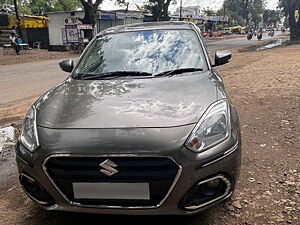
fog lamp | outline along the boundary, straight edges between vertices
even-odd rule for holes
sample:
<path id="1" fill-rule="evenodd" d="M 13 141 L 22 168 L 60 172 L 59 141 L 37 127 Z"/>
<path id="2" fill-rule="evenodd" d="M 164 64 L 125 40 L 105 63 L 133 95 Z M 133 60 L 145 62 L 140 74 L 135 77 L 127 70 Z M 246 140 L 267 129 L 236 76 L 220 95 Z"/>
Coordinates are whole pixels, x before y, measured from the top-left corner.
<path id="1" fill-rule="evenodd" d="M 220 180 L 219 179 L 216 179 L 212 180 L 206 183 L 206 185 L 210 188 L 216 189 L 217 188 L 220 186 Z"/>

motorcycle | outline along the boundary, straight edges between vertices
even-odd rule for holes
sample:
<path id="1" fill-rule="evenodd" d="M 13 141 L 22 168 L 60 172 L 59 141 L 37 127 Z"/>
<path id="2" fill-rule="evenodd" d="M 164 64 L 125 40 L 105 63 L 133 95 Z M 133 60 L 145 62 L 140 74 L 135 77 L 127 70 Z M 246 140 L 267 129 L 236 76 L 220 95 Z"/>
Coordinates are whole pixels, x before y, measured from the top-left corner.
<path id="1" fill-rule="evenodd" d="M 262 33 L 258 33 L 257 36 L 258 41 L 260 41 L 262 38 Z"/>
<path id="2" fill-rule="evenodd" d="M 273 37 L 274 35 L 274 31 L 269 31 L 268 34 L 268 36 Z"/>
<path id="3" fill-rule="evenodd" d="M 247 39 L 250 40 L 252 39 L 253 35 L 252 31 L 251 33 L 250 31 L 247 35 Z"/>

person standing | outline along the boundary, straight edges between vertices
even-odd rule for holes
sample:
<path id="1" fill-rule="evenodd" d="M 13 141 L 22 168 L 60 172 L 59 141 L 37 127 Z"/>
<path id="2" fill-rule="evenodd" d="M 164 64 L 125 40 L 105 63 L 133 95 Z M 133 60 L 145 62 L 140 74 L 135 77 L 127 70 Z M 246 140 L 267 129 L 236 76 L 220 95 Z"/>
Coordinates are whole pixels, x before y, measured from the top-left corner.
<path id="1" fill-rule="evenodd" d="M 14 32 L 13 31 L 9 37 L 10 42 L 11 44 L 15 49 L 17 55 L 19 55 L 20 49 L 20 47 L 18 43 L 18 38 Z"/>

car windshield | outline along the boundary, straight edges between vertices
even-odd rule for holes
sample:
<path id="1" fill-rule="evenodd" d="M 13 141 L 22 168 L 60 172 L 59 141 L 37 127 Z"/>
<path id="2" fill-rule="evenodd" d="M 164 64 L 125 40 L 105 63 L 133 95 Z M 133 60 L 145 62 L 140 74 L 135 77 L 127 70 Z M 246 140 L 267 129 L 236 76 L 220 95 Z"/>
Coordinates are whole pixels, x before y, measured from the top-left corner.
<path id="1" fill-rule="evenodd" d="M 103 77 L 113 74 L 121 74 L 124 76 L 131 73 L 135 76 L 154 76 L 168 71 L 186 69 L 190 69 L 201 70 L 207 68 L 205 59 L 202 48 L 194 30 L 144 30 L 139 31 L 110 34 L 97 37 L 90 46 L 77 66 L 75 71 L 74 78 L 79 79 L 89 76 L 94 78 L 98 76 Z"/>

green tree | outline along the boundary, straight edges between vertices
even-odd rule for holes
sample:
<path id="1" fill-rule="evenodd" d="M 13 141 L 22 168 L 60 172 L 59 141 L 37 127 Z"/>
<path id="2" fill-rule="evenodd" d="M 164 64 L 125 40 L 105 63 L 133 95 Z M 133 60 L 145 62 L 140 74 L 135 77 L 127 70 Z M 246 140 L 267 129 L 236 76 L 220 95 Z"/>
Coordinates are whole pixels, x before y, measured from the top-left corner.
<path id="1" fill-rule="evenodd" d="M 300 1 L 298 0 L 279 0 L 279 7 L 282 8 L 285 15 L 288 19 L 289 24 L 290 28 L 290 37 L 291 41 L 300 41 L 300 21 L 299 17 L 300 9 Z"/>
<path id="2" fill-rule="evenodd" d="M 273 10 L 267 9 L 265 10 L 264 11 L 263 16 L 263 20 L 264 24 L 268 25 L 266 26 L 275 25 L 278 21 L 279 23 L 281 19 L 281 15 L 280 11 Z"/>
<path id="3" fill-rule="evenodd" d="M 260 22 L 261 22 L 262 18 L 261 16 L 263 13 L 265 6 L 265 0 L 225 0 L 224 3 L 225 8 L 229 10 L 237 16 L 241 17 L 246 25 L 250 25 L 248 24 L 253 23 L 256 25 Z"/>
<path id="4" fill-rule="evenodd" d="M 82 7 L 81 4 L 79 0 L 46 0 L 17 0 L 17 5 L 20 13 L 23 14 L 43 15 L 47 12 L 58 11 L 67 11 L 74 10 L 80 7 Z M 4 12 L 5 11 L 11 12 L 15 12 L 15 10 L 13 4 L 13 0 L 0 0 L 0 8 L 2 8 Z"/>
<path id="5" fill-rule="evenodd" d="M 244 21 L 242 17 L 234 12 L 233 12 L 230 10 L 226 8 L 225 7 L 225 11 L 224 10 L 224 6 L 218 10 L 216 15 L 219 16 L 224 16 L 224 11 L 225 13 L 225 16 L 229 18 L 229 21 L 228 21 L 230 25 L 244 25 Z"/>
<path id="6" fill-rule="evenodd" d="M 255 27 L 261 22 L 263 18 L 262 17 L 265 7 L 265 1 L 263 0 L 254 0 L 250 1 L 248 12 L 249 12 L 248 17 L 248 21 L 247 26 L 251 21 L 255 26 Z"/>
<path id="7" fill-rule="evenodd" d="M 154 20 L 162 20 L 166 21 L 170 20 L 170 18 L 168 12 L 168 11 L 170 4 L 176 4 L 176 0 L 147 0 L 149 1 L 145 3 L 144 8 L 152 12 Z"/>
<path id="8" fill-rule="evenodd" d="M 47 12 L 56 11 L 56 7 L 54 7 L 58 4 L 54 1 L 50 0 L 51 1 L 39 0 L 29 0 L 25 6 L 26 8 L 27 6 L 29 10 L 30 8 L 31 13 L 35 15 L 45 15 L 46 13 Z"/>
<path id="9" fill-rule="evenodd" d="M 104 0 L 96 0 L 94 3 L 93 0 L 80 0 L 81 3 L 84 9 L 85 13 L 84 17 L 78 19 L 84 24 L 92 24 L 93 28 L 96 23 L 97 17 L 98 9 L 100 5 L 103 1 Z"/>
<path id="10" fill-rule="evenodd" d="M 65 11 L 69 11 L 77 9 L 82 7 L 81 2 L 78 0 L 56 0 L 56 2 L 55 9 Z"/>
<path id="11" fill-rule="evenodd" d="M 80 0 L 81 3 L 84 9 L 85 14 L 83 18 L 78 18 L 78 20 L 84 24 L 91 24 L 94 29 L 94 27 L 97 21 L 98 11 L 98 9 L 103 0 L 96 0 L 94 3 L 93 0 Z M 92 39 L 93 35 L 93 31 L 91 30 L 85 30 L 85 37 Z"/>
<path id="12" fill-rule="evenodd" d="M 205 10 L 205 7 L 202 11 L 205 16 L 215 16 L 216 14 L 211 8 L 207 7 Z"/>

